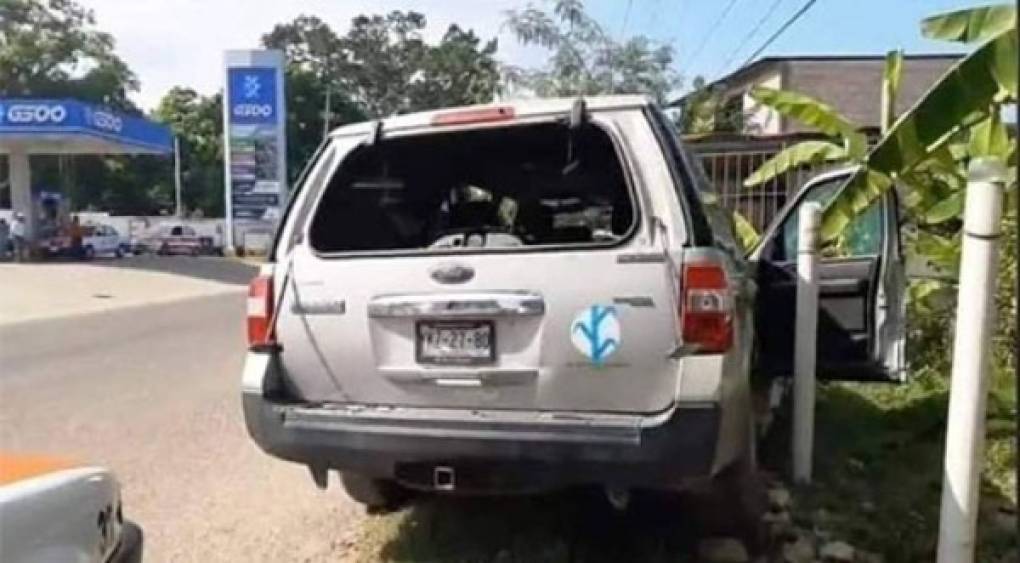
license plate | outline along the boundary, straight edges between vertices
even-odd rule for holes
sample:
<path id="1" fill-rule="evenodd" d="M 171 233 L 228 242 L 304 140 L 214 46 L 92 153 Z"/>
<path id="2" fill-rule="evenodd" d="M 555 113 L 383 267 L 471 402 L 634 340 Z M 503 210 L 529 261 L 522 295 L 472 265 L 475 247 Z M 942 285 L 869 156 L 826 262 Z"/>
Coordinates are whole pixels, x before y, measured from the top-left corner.
<path id="1" fill-rule="evenodd" d="M 417 323 L 416 358 L 419 363 L 448 364 L 470 364 L 489 363 L 494 361 L 494 327 L 492 321 L 438 322 L 421 321 Z"/>

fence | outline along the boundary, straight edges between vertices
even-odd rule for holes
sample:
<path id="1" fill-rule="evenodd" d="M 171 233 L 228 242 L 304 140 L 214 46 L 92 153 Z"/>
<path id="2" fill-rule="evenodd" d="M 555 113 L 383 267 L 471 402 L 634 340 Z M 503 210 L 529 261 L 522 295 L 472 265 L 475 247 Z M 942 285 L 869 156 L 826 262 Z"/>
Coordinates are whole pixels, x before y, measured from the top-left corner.
<path id="1" fill-rule="evenodd" d="M 740 212 L 760 233 L 767 227 L 786 203 L 807 180 L 834 167 L 830 164 L 824 163 L 789 170 L 762 184 L 751 188 L 744 187 L 742 182 L 770 158 L 788 146 L 804 140 L 805 136 L 797 134 L 796 138 L 766 138 L 738 137 L 730 139 L 687 140 L 687 146 L 699 156 L 706 174 L 715 187 L 720 202 L 727 210 Z"/>

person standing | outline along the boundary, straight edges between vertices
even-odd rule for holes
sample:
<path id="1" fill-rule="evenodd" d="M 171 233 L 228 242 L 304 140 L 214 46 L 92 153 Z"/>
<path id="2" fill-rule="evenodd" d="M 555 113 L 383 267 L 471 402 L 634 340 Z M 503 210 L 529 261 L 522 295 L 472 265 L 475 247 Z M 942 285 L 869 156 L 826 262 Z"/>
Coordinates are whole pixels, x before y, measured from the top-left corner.
<path id="1" fill-rule="evenodd" d="M 21 263 L 27 259 L 27 252 L 26 228 L 24 215 L 19 212 L 15 214 L 14 221 L 10 229 L 12 239 L 14 248 L 14 260 Z"/>
<path id="2" fill-rule="evenodd" d="M 10 234 L 10 227 L 6 220 L 0 217 L 0 262 L 6 261 Z"/>
<path id="3" fill-rule="evenodd" d="M 71 217 L 71 224 L 69 229 L 69 233 L 71 244 L 71 255 L 76 258 L 80 259 L 84 258 L 83 237 L 83 230 L 81 226 L 79 217 L 76 215 Z"/>

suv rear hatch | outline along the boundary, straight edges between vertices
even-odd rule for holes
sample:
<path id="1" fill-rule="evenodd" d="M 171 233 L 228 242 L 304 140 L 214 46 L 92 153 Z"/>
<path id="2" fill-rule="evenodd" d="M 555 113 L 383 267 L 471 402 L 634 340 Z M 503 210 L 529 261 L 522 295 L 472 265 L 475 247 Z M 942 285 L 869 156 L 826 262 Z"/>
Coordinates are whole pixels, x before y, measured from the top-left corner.
<path id="1" fill-rule="evenodd" d="M 483 124 L 425 127 L 362 142 L 338 159 L 333 173 L 320 174 L 321 186 L 310 185 L 306 211 L 294 215 L 301 233 L 289 259 L 280 260 L 290 273 L 276 331 L 283 346 L 282 360 L 295 396 L 314 402 L 347 402 L 397 406 L 574 411 L 654 412 L 670 406 L 677 386 L 678 362 L 668 358 L 676 343 L 675 283 L 662 238 L 652 232 L 649 212 L 613 118 L 623 112 L 595 113 L 579 127 L 567 127 L 562 119 L 514 120 L 502 112 L 504 122 Z"/>

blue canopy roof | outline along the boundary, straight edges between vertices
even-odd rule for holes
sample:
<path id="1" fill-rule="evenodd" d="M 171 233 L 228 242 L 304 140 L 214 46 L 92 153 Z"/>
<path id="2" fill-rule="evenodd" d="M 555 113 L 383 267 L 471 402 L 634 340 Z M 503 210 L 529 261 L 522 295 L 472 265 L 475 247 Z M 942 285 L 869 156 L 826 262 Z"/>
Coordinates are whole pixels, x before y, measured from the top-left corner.
<path id="1" fill-rule="evenodd" d="M 0 153 L 18 149 L 31 153 L 64 154 L 168 154 L 173 152 L 173 136 L 169 127 L 142 118 L 134 117 L 102 107 L 70 99 L 46 99 L 0 98 Z"/>

